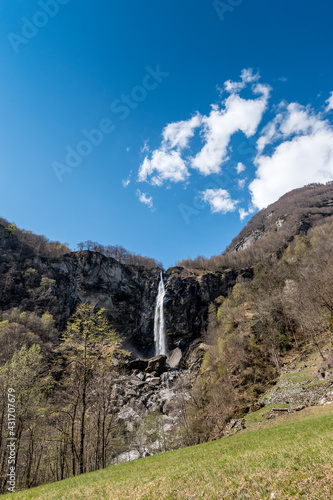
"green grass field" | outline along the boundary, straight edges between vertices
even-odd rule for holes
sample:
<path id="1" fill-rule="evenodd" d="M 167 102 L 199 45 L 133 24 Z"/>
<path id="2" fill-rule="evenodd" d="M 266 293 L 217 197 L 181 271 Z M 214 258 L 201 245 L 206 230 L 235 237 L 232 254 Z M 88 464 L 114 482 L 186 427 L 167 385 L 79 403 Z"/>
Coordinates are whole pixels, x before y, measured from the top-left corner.
<path id="1" fill-rule="evenodd" d="M 43 499 L 47 500 L 74 499 L 194 499 L 277 499 L 281 500 L 295 498 L 326 500 L 333 498 L 333 404 L 322 407 L 309 408 L 297 414 L 279 416 L 272 421 L 265 421 L 258 427 L 221 440 L 179 450 L 112 467 L 59 482 L 46 485 L 27 491 L 4 495 L 2 499 Z"/>

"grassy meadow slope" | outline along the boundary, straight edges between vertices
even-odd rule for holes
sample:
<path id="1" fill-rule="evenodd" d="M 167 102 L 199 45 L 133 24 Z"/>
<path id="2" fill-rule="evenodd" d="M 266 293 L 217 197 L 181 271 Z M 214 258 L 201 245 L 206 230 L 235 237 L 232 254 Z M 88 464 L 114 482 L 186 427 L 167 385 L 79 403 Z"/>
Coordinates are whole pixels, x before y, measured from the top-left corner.
<path id="1" fill-rule="evenodd" d="M 308 408 L 299 413 L 283 415 L 271 421 L 266 421 L 248 431 L 244 431 L 231 437 L 115 466 L 99 471 L 39 487 L 31 490 L 3 496 L 4 500 L 8 498 L 14 500 L 41 499 L 45 500 L 82 499 L 192 499 L 277 499 L 304 498 L 318 500 L 333 498 L 333 404 L 324 406 Z"/>

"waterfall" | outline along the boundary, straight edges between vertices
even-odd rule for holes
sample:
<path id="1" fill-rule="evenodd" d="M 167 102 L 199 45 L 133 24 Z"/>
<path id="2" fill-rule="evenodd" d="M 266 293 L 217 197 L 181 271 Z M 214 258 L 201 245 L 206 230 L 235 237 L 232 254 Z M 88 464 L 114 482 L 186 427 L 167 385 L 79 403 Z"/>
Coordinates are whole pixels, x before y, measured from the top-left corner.
<path id="1" fill-rule="evenodd" d="M 164 312 L 163 306 L 165 294 L 165 289 L 164 285 L 162 272 L 161 272 L 157 298 L 156 301 L 154 323 L 154 331 L 155 351 L 155 355 L 167 355 L 167 343 L 165 327 Z"/>

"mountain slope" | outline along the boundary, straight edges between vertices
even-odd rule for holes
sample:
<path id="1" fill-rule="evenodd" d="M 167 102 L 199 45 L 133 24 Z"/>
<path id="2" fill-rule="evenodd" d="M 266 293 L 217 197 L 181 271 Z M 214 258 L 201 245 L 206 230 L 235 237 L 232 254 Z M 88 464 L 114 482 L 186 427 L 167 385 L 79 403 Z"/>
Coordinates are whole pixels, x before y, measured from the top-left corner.
<path id="1" fill-rule="evenodd" d="M 253 216 L 246 226 L 242 229 L 238 236 L 233 240 L 225 252 L 237 251 L 248 248 L 255 242 L 271 235 L 279 235 L 278 241 L 291 241 L 295 235 L 307 232 L 310 228 L 315 226 L 324 222 L 333 215 L 333 182 L 324 185 L 318 184 L 309 185 L 299 189 L 296 189 L 284 195 L 277 201 Z"/>

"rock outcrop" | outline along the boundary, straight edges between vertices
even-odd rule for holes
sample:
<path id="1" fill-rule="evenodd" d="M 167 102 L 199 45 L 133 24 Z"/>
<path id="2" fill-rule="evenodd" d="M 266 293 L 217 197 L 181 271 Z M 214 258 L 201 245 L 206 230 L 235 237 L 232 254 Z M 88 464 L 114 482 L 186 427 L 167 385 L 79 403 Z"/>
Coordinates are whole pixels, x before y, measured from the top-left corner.
<path id="1" fill-rule="evenodd" d="M 149 359 L 143 359 L 139 358 L 132 360 L 128 363 L 128 368 L 132 370 L 137 370 L 144 371 L 148 373 L 154 373 L 159 376 L 168 369 L 166 369 L 167 360 L 167 356 L 159 355 Z"/>
<path id="2" fill-rule="evenodd" d="M 177 348 L 173 350 L 170 354 L 169 360 L 169 364 L 171 368 L 177 368 L 183 366 L 184 368 L 185 363 L 183 355 L 181 349 L 177 347 Z"/>
<path id="3" fill-rule="evenodd" d="M 34 310 L 39 313 L 49 312 L 54 316 L 58 330 L 62 331 L 71 315 L 79 303 L 86 302 L 93 304 L 100 308 L 104 307 L 112 324 L 124 340 L 124 347 L 128 349 L 137 357 L 149 358 L 154 355 L 154 313 L 160 275 L 160 269 L 149 269 L 121 264 L 112 258 L 108 258 L 97 252 L 83 251 L 70 253 L 56 259 L 48 259 L 37 256 L 31 247 L 27 248 L 21 243 L 16 246 L 13 242 L 9 242 L 0 231 L 0 286 L 0 309 L 5 310 L 16 306 L 28 311 Z M 164 307 L 169 352 L 179 346 L 184 352 L 192 340 L 200 337 L 207 327 L 209 305 L 219 296 L 227 294 L 228 290 L 235 282 L 238 273 L 230 271 L 225 273 L 192 271 L 179 267 L 173 267 L 163 273 L 166 291 Z"/>

